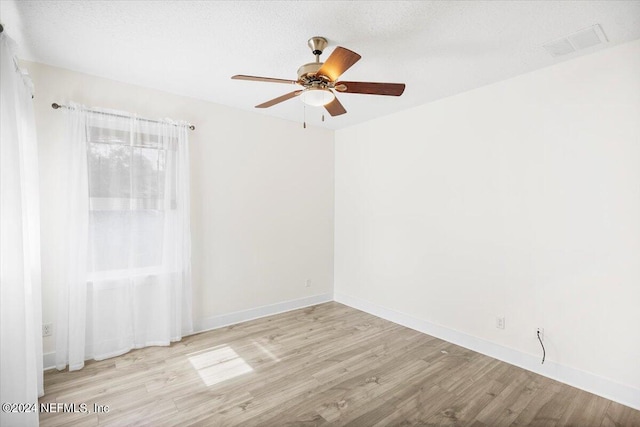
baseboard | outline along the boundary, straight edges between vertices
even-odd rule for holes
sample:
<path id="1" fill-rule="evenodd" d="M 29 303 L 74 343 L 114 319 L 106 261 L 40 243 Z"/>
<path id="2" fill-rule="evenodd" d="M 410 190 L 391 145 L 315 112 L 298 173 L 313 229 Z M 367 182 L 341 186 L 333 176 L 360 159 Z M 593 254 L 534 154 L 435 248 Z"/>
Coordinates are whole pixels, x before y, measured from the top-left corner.
<path id="1" fill-rule="evenodd" d="M 615 382 L 605 378 L 551 361 L 546 361 L 543 366 L 538 357 L 454 330 L 381 306 L 359 298 L 339 293 L 334 293 L 334 300 L 340 303 L 401 325 L 427 334 L 536 373 L 636 409 L 640 410 L 640 390 L 633 387 Z"/>
<path id="2" fill-rule="evenodd" d="M 333 294 L 327 293 L 294 300 L 285 301 L 273 304 L 236 312 L 205 318 L 194 322 L 194 330 L 190 335 L 216 329 L 243 322 L 298 309 L 314 305 L 333 301 Z M 51 352 L 43 354 L 43 362 L 44 370 L 54 369 L 56 365 L 56 352 Z"/>
<path id="3" fill-rule="evenodd" d="M 211 330 L 264 317 L 302 308 L 327 302 L 333 301 L 333 294 L 328 293 L 292 300 L 286 301 L 254 308 L 206 318 L 194 322 L 194 334 Z"/>

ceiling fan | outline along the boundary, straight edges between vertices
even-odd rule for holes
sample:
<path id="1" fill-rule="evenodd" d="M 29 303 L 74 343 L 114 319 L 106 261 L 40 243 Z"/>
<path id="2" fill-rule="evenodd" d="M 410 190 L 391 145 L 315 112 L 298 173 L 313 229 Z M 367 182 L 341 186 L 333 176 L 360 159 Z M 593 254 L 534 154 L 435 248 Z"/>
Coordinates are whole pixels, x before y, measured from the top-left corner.
<path id="1" fill-rule="evenodd" d="M 348 49 L 338 46 L 334 50 L 324 63 L 319 58 L 328 43 L 324 37 L 313 37 L 308 40 L 308 44 L 316 58 L 315 62 L 304 64 L 297 70 L 298 80 L 292 80 L 244 75 L 234 75 L 231 79 L 301 85 L 302 89 L 296 90 L 258 105 L 255 108 L 267 108 L 292 98 L 299 96 L 305 104 L 315 106 L 324 106 L 331 116 L 336 116 L 346 113 L 346 110 L 337 98 L 334 91 L 348 93 L 394 96 L 400 96 L 404 92 L 405 84 L 401 83 L 360 82 L 348 81 L 336 81 L 342 74 L 361 59 L 360 55 Z"/>

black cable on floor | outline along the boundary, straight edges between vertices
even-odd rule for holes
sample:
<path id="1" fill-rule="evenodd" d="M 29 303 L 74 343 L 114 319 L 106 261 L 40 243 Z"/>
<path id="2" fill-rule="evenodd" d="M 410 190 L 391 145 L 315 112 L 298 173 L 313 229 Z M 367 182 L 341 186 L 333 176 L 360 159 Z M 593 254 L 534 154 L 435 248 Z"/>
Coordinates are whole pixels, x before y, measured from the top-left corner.
<path id="1" fill-rule="evenodd" d="M 543 351 L 542 363 L 543 365 L 545 360 L 546 354 L 545 348 L 544 346 L 540 336 L 540 332 L 541 331 L 537 330 L 537 337 L 542 347 Z"/>

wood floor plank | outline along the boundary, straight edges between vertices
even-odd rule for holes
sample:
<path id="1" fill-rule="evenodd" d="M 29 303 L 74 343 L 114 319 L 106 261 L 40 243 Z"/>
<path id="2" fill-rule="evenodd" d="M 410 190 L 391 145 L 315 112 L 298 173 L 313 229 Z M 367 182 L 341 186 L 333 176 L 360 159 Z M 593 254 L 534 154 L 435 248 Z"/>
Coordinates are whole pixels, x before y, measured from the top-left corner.
<path id="1" fill-rule="evenodd" d="M 553 398 L 554 400 L 557 393 L 561 392 L 561 387 L 560 383 L 541 377 L 538 378 L 540 386 L 537 391 L 533 394 L 533 398 L 529 402 L 527 406 L 522 409 L 514 420 L 511 425 L 512 427 L 521 426 L 527 426 L 532 424 L 534 419 L 545 405 L 547 405 Z"/>
<path id="2" fill-rule="evenodd" d="M 607 409 L 610 402 L 607 400 L 586 392 L 581 391 L 576 399 L 572 403 L 572 407 L 567 409 L 564 416 L 560 421 L 560 424 L 567 425 L 574 425 L 578 426 L 583 425 L 601 425 L 602 419 L 603 421 Z"/>
<path id="3" fill-rule="evenodd" d="M 602 422 L 601 427 L 640 427 L 640 411 L 637 411 L 616 402 L 610 402 Z"/>
<path id="4" fill-rule="evenodd" d="M 403 349 L 402 354 L 409 352 L 414 348 L 419 348 L 419 340 L 407 345 L 403 338 L 397 339 L 397 334 L 386 342 L 382 350 L 374 352 L 368 352 L 364 358 L 353 358 L 352 363 L 348 364 L 346 368 L 339 369 L 337 375 L 327 376 L 326 369 L 321 369 L 320 372 L 312 373 L 313 377 L 319 380 L 319 386 L 305 393 L 283 402 L 275 409 L 268 414 L 250 419 L 248 424 L 255 425 L 277 425 L 279 419 L 291 417 L 291 414 L 297 414 L 308 415 L 310 406 L 314 408 L 327 404 L 327 400 L 335 399 L 336 389 L 347 389 L 353 387 L 347 382 L 351 381 L 357 384 L 362 381 L 371 380 L 374 375 L 371 370 L 380 369 L 386 363 L 393 362 L 396 367 L 400 364 L 395 359 L 396 350 Z M 343 355 L 335 356 L 341 361 Z M 317 412 L 311 411 L 314 417 Z"/>
<path id="5" fill-rule="evenodd" d="M 110 409 L 101 413 L 41 413 L 41 426 L 296 426 L 382 426 L 399 425 L 496 427 L 501 426 L 623 426 L 640 427 L 640 411 L 635 410 L 480 354 L 337 303 L 332 302 L 250 321 L 187 337 L 167 347 L 151 347 L 132 351 L 122 356 L 102 361 L 90 361 L 81 371 L 49 371 L 45 373 L 45 395 L 39 402 L 97 404 Z"/>

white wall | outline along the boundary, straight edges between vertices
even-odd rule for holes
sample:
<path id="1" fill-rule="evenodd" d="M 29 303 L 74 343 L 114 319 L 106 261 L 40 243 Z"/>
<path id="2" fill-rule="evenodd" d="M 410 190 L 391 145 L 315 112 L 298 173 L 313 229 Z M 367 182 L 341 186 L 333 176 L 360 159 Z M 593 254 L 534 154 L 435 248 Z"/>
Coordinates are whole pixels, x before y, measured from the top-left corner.
<path id="1" fill-rule="evenodd" d="M 521 364 L 548 375 L 551 369 L 563 373 L 550 375 L 566 379 L 570 375 L 590 377 L 596 391 L 640 408 L 640 42 L 636 41 L 336 132 L 335 298 L 369 310 L 427 325 L 447 336 L 510 358 L 522 358 Z M 534 332 L 536 327 L 545 327 L 548 363 L 539 367 L 541 351 Z M 496 316 L 506 316 L 506 330 L 495 327 Z M 626 398 L 601 390 L 619 386 Z"/>
<path id="2" fill-rule="evenodd" d="M 35 63 L 23 62 L 32 77 L 36 88 L 35 107 L 40 159 L 42 227 L 43 323 L 55 322 L 56 291 L 47 278 L 55 267 L 48 256 L 63 238 L 56 230 L 57 220 L 65 214 L 63 207 L 56 204 L 56 195 L 63 191 L 56 176 L 56 163 L 65 153 L 59 149 L 60 139 L 64 138 L 66 118 L 62 110 L 52 110 L 51 103 L 73 101 L 88 105 L 134 112 L 144 117 L 167 117 L 186 120 L 196 125 L 196 130 L 190 133 L 191 155 L 192 245 L 195 325 L 201 329 L 225 323 L 228 314 L 274 304 L 270 309 L 246 313 L 231 318 L 241 319 L 254 315 L 265 314 L 274 309 L 296 307 L 296 302 L 315 301 L 311 296 L 320 295 L 330 299 L 333 285 L 333 205 L 334 149 L 333 132 L 286 121 L 205 102 Z M 52 336 L 44 340 L 44 353 L 56 350 Z M 304 286 L 306 279 L 312 279 L 311 287 Z"/>

